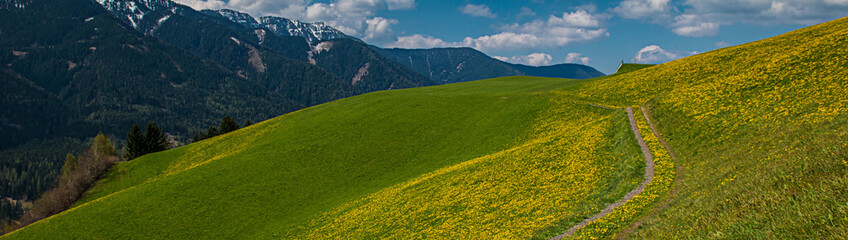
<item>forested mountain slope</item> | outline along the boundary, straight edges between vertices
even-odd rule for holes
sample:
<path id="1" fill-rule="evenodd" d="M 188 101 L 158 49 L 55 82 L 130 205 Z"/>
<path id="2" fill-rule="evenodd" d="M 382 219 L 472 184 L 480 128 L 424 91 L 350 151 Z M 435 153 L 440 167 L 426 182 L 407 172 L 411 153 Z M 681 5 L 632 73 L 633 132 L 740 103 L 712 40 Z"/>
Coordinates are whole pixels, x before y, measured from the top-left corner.
<path id="1" fill-rule="evenodd" d="M 299 36 L 278 36 L 265 29 L 246 28 L 226 17 L 204 14 L 167 0 L 113 0 L 103 1 L 75 0 L 24 0 L 1 3 L 0 8 L 0 77 L 5 85 L 0 128 L 7 137 L 0 141 L 0 169 L 11 187 L 5 188 L 0 196 L 31 200 L 52 184 L 66 154 L 84 148 L 74 144 L 101 131 L 120 142 L 132 124 L 155 121 L 179 142 L 187 142 L 190 137 L 214 125 L 225 115 L 258 121 L 317 104 L 372 91 L 433 85 L 432 81 L 413 71 L 372 53 L 371 49 L 360 42 L 353 43 L 354 47 L 338 48 L 316 53 L 304 38 Z M 27 154 L 36 149 L 44 149 L 45 155 Z M 61 140 L 60 148 L 47 145 Z"/>
<path id="2" fill-rule="evenodd" d="M 387 49 L 372 46 L 377 52 L 396 62 L 408 67 L 428 77 L 441 84 L 470 81 L 484 79 L 507 76 L 531 76 L 582 79 L 603 76 L 604 74 L 591 67 L 578 64 L 560 64 L 549 66 L 530 66 L 507 63 L 493 58 L 472 48 L 444 48 L 422 49 Z"/>

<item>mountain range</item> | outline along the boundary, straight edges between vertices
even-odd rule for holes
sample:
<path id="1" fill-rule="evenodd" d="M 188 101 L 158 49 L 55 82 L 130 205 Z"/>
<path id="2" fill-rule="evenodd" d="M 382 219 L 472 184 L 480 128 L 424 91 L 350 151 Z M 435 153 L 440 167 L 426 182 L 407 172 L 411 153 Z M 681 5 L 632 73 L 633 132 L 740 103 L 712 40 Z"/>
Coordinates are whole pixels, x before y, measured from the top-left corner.
<path id="1" fill-rule="evenodd" d="M 225 115 L 258 121 L 330 101 L 374 91 L 426 86 L 488 78 L 496 76 L 544 74 L 538 68 L 504 63 L 472 49 L 399 50 L 374 47 L 321 23 L 309 23 L 277 17 L 255 17 L 232 10 L 197 10 L 166 0 L 3 0 L 0 4 L 0 80 L 5 86 L 0 104 L 0 130 L 6 137 L 0 140 L 0 171 L 10 187 L 2 190 L 0 196 L 16 199 L 33 199 L 50 186 L 61 167 L 64 154 L 82 149 L 82 140 L 102 131 L 120 142 L 131 125 L 154 121 L 179 142 L 187 142 L 190 136 L 214 125 Z M 591 67 L 572 65 L 557 65 L 554 77 L 585 78 L 601 74 Z M 36 154 L 34 149 L 48 149 Z M 423 63 L 431 63 L 425 71 Z"/>
<path id="2" fill-rule="evenodd" d="M 472 48 L 445 48 L 423 49 L 386 49 L 372 46 L 379 53 L 394 61 L 402 64 L 428 77 L 441 84 L 508 76 L 532 76 L 583 79 L 604 76 L 600 71 L 588 66 L 577 64 L 560 64 L 540 67 L 509 63 L 498 60 Z"/>

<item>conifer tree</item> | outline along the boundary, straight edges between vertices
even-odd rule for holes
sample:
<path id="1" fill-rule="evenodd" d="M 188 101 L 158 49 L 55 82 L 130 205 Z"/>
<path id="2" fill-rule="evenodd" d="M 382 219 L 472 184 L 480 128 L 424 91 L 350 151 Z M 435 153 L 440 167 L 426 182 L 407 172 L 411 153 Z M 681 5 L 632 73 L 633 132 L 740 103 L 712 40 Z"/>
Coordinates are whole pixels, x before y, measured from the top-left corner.
<path id="1" fill-rule="evenodd" d="M 245 120 L 245 121 L 243 125 L 243 127 L 245 127 L 249 126 L 253 124 L 251 120 L 249 119 Z"/>
<path id="2" fill-rule="evenodd" d="M 213 127 L 210 127 L 207 131 L 207 133 L 205 137 L 203 138 L 210 138 L 219 135 L 217 128 Z"/>
<path id="3" fill-rule="evenodd" d="M 234 131 L 239 129 L 239 126 L 237 122 L 232 118 L 228 115 L 223 118 L 221 123 L 219 127 L 220 133 L 218 134 L 223 134 Z"/>
<path id="4" fill-rule="evenodd" d="M 144 154 L 157 152 L 167 150 L 169 147 L 169 143 L 167 138 L 164 133 L 160 128 L 156 126 L 156 123 L 152 121 L 148 123 L 144 139 L 146 143 L 145 145 L 146 149 L 145 148 Z"/>
<path id="5" fill-rule="evenodd" d="M 147 148 L 145 138 L 142 134 L 141 130 L 138 124 L 134 124 L 131 128 L 128 135 L 125 154 L 125 158 L 128 160 L 134 159 L 144 154 Z"/>

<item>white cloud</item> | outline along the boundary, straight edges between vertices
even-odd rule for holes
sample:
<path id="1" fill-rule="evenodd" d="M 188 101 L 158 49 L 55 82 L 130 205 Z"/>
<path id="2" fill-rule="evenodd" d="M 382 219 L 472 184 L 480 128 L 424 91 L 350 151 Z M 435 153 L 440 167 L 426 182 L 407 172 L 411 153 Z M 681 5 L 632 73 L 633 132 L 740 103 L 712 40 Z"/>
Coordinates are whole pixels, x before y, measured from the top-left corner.
<path id="1" fill-rule="evenodd" d="M 305 11 L 303 15 L 304 18 L 315 19 L 331 19 L 339 17 L 341 14 L 336 7 L 329 4 L 317 3 L 306 7 Z"/>
<path id="2" fill-rule="evenodd" d="M 458 47 L 459 45 L 455 43 L 450 43 L 438 38 L 433 37 L 419 34 L 407 36 L 402 36 L 398 37 L 396 42 L 386 45 L 386 47 L 395 48 L 405 48 L 409 49 L 422 48 L 450 47 Z"/>
<path id="3" fill-rule="evenodd" d="M 765 25 L 776 24 L 795 24 L 810 25 L 842 17 L 848 12 L 848 0 L 684 0 L 674 6 L 669 0 L 622 0 L 618 6 L 611 11 L 624 18 L 646 20 L 667 26 L 677 35 L 694 37 L 713 36 L 719 33 L 721 26 L 732 25 L 741 23 Z"/>
<path id="4" fill-rule="evenodd" d="M 683 14 L 675 17 L 675 21 L 672 25 L 672 31 L 678 35 L 683 36 L 693 37 L 714 36 L 718 34 L 719 30 L 720 24 L 716 22 L 707 22 L 699 18 L 699 16 L 690 14 Z"/>
<path id="5" fill-rule="evenodd" d="M 482 51 L 489 50 L 518 49 L 525 49 L 553 47 L 561 47 L 576 42 L 587 41 L 603 37 L 609 36 L 607 29 L 600 27 L 601 16 L 596 16 L 591 14 L 584 10 L 579 10 L 569 13 L 563 13 L 561 17 L 554 15 L 549 16 L 548 21 L 538 20 L 522 24 L 516 24 L 506 25 L 501 28 L 503 32 L 496 34 L 474 38 L 468 37 L 462 41 L 462 45 L 472 47 Z"/>
<path id="6" fill-rule="evenodd" d="M 639 63 L 661 63 L 692 55 L 697 54 L 697 52 L 692 52 L 672 51 L 663 49 L 656 45 L 649 45 L 639 50 L 633 59 L 634 62 Z"/>
<path id="7" fill-rule="evenodd" d="M 516 18 L 517 18 L 526 17 L 524 16 L 532 17 L 536 16 L 536 13 L 531 9 L 527 7 L 521 7 L 520 11 L 517 15 L 516 13 Z"/>
<path id="8" fill-rule="evenodd" d="M 496 18 L 497 16 L 498 15 L 492 13 L 490 8 L 486 5 L 484 4 L 476 5 L 472 4 L 468 4 L 458 9 L 464 14 L 472 16 L 479 17 Z"/>
<path id="9" fill-rule="evenodd" d="M 256 17 L 263 16 L 292 16 L 292 18 L 300 18 L 302 15 L 304 10 L 308 3 L 308 0 L 231 0 L 226 2 L 225 8 L 246 12 Z M 220 0 L 209 0 L 206 2 L 213 1 L 222 1 Z M 177 0 L 177 2 L 182 2 L 187 0 Z M 191 1 L 203 1 L 201 0 L 188 0 Z"/>
<path id="10" fill-rule="evenodd" d="M 416 7 L 416 4 L 414 0 L 385 0 L 386 5 L 388 10 L 397 10 L 408 9 L 412 9 Z"/>
<path id="11" fill-rule="evenodd" d="M 328 3 L 314 3 L 310 0 L 231 0 L 227 2 L 220 0 L 174 0 L 177 2 L 191 7 L 195 9 L 217 9 L 226 8 L 249 13 L 255 17 L 266 16 L 277 16 L 309 22 L 323 22 L 347 34 L 368 40 L 377 41 L 394 41 L 394 32 L 390 27 L 399 21 L 376 16 L 380 10 L 399 10 L 416 8 L 415 0 L 333 0 Z"/>
<path id="12" fill-rule="evenodd" d="M 550 65 L 553 58 L 551 55 L 544 53 L 534 53 L 524 56 L 515 56 L 509 57 L 495 56 L 492 57 L 502 61 L 533 66 L 537 66 Z"/>
<path id="13" fill-rule="evenodd" d="M 848 0 L 825 0 L 825 3 L 832 5 L 848 5 Z"/>
<path id="14" fill-rule="evenodd" d="M 578 53 L 568 53 L 565 60 L 566 63 L 577 63 L 585 65 L 588 65 L 590 58 L 588 57 L 582 56 L 582 54 Z"/>
<path id="15" fill-rule="evenodd" d="M 670 0 L 622 0 L 619 5 L 612 10 L 614 12 L 625 18 L 633 19 L 650 18 L 656 18 L 656 17 L 668 15 L 673 7 L 669 4 Z"/>
<path id="16" fill-rule="evenodd" d="M 554 15 L 550 16 L 548 20 L 548 24 L 552 26 L 558 26 L 581 27 L 592 27 L 594 28 L 599 26 L 599 17 L 594 16 L 585 10 L 579 10 L 569 13 L 563 13 L 562 17 L 558 17 Z"/>
<path id="17" fill-rule="evenodd" d="M 601 27 L 601 20 L 605 17 L 593 15 L 585 10 L 579 10 L 569 13 L 564 13 L 561 17 L 553 15 L 546 20 L 537 20 L 522 24 L 511 24 L 500 27 L 502 31 L 495 34 L 476 37 L 467 37 L 458 42 L 449 42 L 429 36 L 417 35 L 398 37 L 398 41 L 387 46 L 391 47 L 400 47 L 404 48 L 426 46 L 453 47 L 461 46 L 474 48 L 481 51 L 529 49 L 560 47 L 573 43 L 588 41 L 608 36 L 609 34 L 606 28 Z"/>
<path id="18" fill-rule="evenodd" d="M 381 40 L 390 39 L 395 35 L 391 27 L 392 24 L 396 24 L 399 22 L 394 19 L 388 19 L 380 17 L 374 17 L 366 20 L 367 28 L 366 28 L 364 40 L 368 41 L 375 40 Z"/>
<path id="19" fill-rule="evenodd" d="M 716 47 L 722 48 L 731 46 L 731 44 L 725 41 L 721 41 L 717 42 L 713 45 Z"/>

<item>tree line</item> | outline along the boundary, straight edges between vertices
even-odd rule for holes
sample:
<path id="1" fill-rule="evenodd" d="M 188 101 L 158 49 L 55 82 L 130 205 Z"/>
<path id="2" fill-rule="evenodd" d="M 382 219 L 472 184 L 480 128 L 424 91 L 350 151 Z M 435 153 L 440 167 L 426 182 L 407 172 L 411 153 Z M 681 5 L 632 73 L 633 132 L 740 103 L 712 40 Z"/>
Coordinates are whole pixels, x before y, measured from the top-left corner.
<path id="1" fill-rule="evenodd" d="M 53 186 L 34 201 L 31 207 L 25 209 L 19 201 L 4 198 L 0 200 L 0 216 L 3 226 L 0 233 L 6 233 L 68 209 L 116 163 L 121 160 L 129 161 L 147 154 L 168 150 L 173 145 L 164 131 L 151 121 L 147 123 L 144 132 L 138 124 L 132 125 L 127 135 L 127 139 L 122 151 L 117 151 L 111 140 L 100 132 L 92 141 L 90 147 L 78 155 L 68 153 L 61 168 L 60 174 Z M 211 127 L 204 133 L 195 134 L 194 142 L 234 131 L 253 124 L 247 119 L 241 127 L 231 116 L 225 116 L 217 127 Z"/>
<path id="2" fill-rule="evenodd" d="M 137 124 L 132 125 L 128 134 L 124 152 L 124 158 L 127 160 L 131 160 L 147 154 L 162 151 L 169 149 L 171 144 L 163 131 L 158 127 L 157 127 L 155 122 L 149 122 L 144 133 L 142 133 L 140 126 Z"/>
<path id="3" fill-rule="evenodd" d="M 193 142 L 197 142 L 220 135 L 234 131 L 239 129 L 242 127 L 246 127 L 253 124 L 250 119 L 249 119 L 244 122 L 243 126 L 240 127 L 236 120 L 228 115 L 221 120 L 218 128 L 213 126 L 209 127 L 205 133 L 202 132 L 194 135 Z"/>
<path id="4" fill-rule="evenodd" d="M 70 208 L 89 188 L 119 160 L 118 155 L 111 141 L 104 134 L 100 133 L 92 140 L 91 147 L 79 155 L 68 154 L 55 187 L 42 194 L 39 198 L 32 202 L 32 207 L 23 212 L 23 216 L 16 222 L 4 222 L 3 229 L 4 233 L 30 224 Z M 11 209 L 11 211 L 22 211 L 17 209 Z"/>

